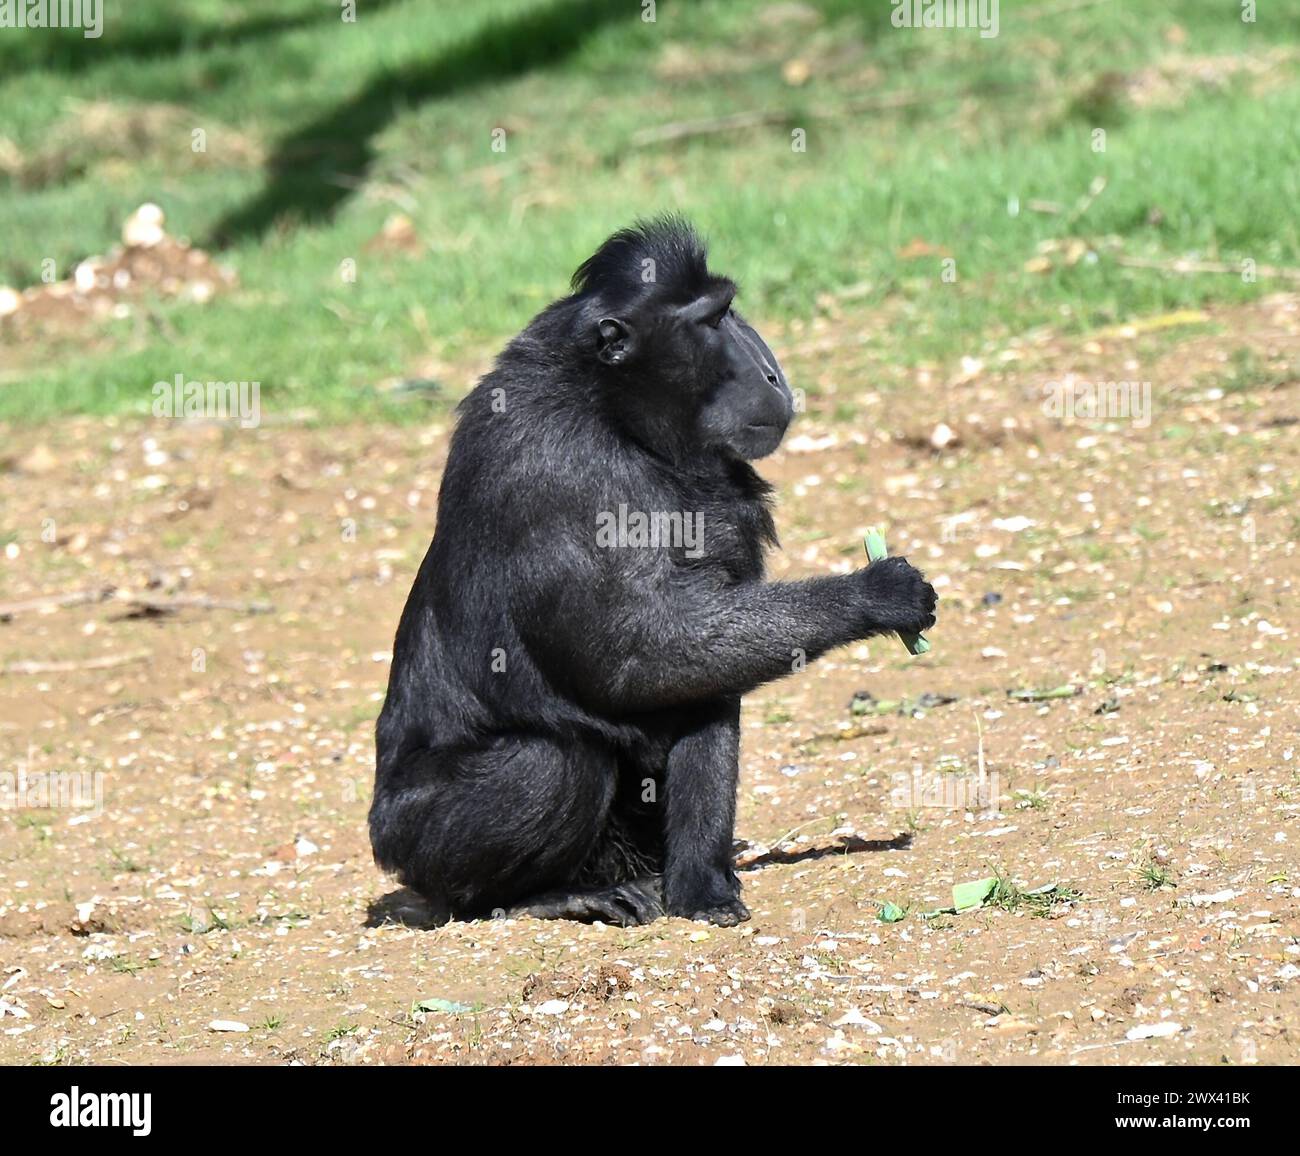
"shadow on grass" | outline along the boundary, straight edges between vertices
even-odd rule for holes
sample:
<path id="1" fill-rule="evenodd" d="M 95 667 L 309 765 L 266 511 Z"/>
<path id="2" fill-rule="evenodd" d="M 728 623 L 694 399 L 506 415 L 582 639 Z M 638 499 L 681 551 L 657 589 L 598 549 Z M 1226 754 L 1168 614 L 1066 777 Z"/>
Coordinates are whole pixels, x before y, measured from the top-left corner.
<path id="1" fill-rule="evenodd" d="M 572 55 L 593 32 L 612 19 L 637 18 L 638 10 L 604 0 L 555 0 L 513 19 L 490 22 L 472 36 L 439 55 L 379 74 L 354 95 L 279 141 L 268 160 L 266 186 L 255 198 L 226 215 L 214 228 L 207 245 L 225 248 L 262 235 L 282 218 L 302 225 L 328 221 L 367 175 L 375 159 L 374 139 L 401 111 L 429 101 L 557 65 Z"/>

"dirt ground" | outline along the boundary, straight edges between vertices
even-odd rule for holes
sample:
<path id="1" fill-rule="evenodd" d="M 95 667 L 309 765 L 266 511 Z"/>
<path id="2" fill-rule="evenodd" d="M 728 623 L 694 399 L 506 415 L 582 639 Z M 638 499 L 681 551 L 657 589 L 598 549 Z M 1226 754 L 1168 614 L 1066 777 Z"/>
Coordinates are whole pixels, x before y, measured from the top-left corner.
<path id="1" fill-rule="evenodd" d="M 848 318 L 777 337 L 792 380 L 821 386 L 786 445 L 762 470 L 779 485 L 777 578 L 858 565 L 865 527 L 886 523 L 891 547 L 926 568 L 942 595 L 932 654 L 910 659 L 895 638 L 843 650 L 746 700 L 738 826 L 750 924 L 727 930 L 670 919 L 636 929 L 516 920 L 422 927 L 419 907 L 372 865 L 365 831 L 377 714 L 395 621 L 430 533 L 449 424 L 341 429 L 267 424 L 254 430 L 124 419 L 5 431 L 0 609 L 0 767 L 10 791 L 0 821 L 0 1055 L 5 1063 L 810 1063 L 1293 1064 L 1300 1060 L 1300 805 L 1294 621 L 1300 470 L 1300 296 L 1274 295 L 1249 306 L 1147 320 L 1078 340 L 1033 333 L 949 374 L 910 372 L 902 390 L 862 385 L 870 341 Z M 1063 420 L 1043 410 L 1044 382 L 1150 381 L 1150 420 Z M 92 807 L 30 805 L 53 774 L 84 774 Z M 952 914 L 954 884 L 1001 878 L 983 906 Z M 93 601 L 44 608 L 11 604 L 107 586 Z M 1076 693 L 1039 702 L 1008 694 L 1070 685 Z M 188 594 L 233 602 L 185 606 Z"/>

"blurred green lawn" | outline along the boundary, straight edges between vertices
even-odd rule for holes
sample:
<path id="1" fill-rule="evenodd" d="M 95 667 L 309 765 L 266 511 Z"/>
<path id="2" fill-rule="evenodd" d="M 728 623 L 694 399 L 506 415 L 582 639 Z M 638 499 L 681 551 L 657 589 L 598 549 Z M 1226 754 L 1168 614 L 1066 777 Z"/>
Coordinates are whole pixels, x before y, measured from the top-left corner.
<path id="1" fill-rule="evenodd" d="M 36 355 L 0 341 L 0 419 L 39 420 L 70 412 L 147 411 L 156 379 L 260 380 L 264 411 L 308 408 L 328 419 L 422 413 L 377 388 L 432 354 L 451 366 L 493 347 L 564 289 L 568 273 L 610 231 L 637 216 L 678 208 L 708 233 L 718 264 L 741 280 L 745 310 L 764 322 L 814 318 L 841 289 L 884 358 L 900 366 L 980 353 L 1037 324 L 1075 332 L 1155 310 L 1261 295 L 1286 284 L 1227 275 L 1178 276 L 1120 265 L 1115 254 L 1295 266 L 1300 258 L 1300 3 L 1260 0 L 1256 23 L 1243 22 L 1237 0 L 1002 0 L 999 35 L 893 29 L 887 0 L 662 0 L 649 24 L 638 0 L 358 0 L 358 22 L 343 23 L 334 0 L 138 0 L 108 7 L 102 40 L 68 32 L 0 31 L 0 284 L 33 285 L 48 257 L 65 277 L 78 260 L 113 245 L 130 210 L 150 199 L 165 207 L 169 230 L 216 249 L 239 273 L 241 289 L 204 307 L 158 302 L 155 326 L 112 321 L 91 340 L 51 342 Z M 665 124 L 746 112 L 770 113 L 765 123 L 666 143 L 634 143 L 634 133 Z M 1026 273 L 1040 241 L 1077 236 L 1112 239 L 1096 261 Z M 366 249 L 392 212 L 409 214 L 429 251 L 416 259 Z M 111 102 L 122 130 L 84 132 L 84 102 Z M 1070 212 L 1098 175 L 1107 186 L 1080 218 Z M 1061 214 L 1029 211 L 1032 199 L 1061 203 Z M 207 132 L 207 153 L 191 152 L 192 129 Z M 956 281 L 942 280 L 942 256 L 956 260 Z M 358 262 L 355 284 L 339 276 L 347 258 Z M 806 131 L 806 152 L 792 149 L 791 130 Z M 1096 127 L 1107 131 L 1104 153 L 1091 147 Z M 505 128 L 505 152 L 491 149 L 497 128 Z"/>

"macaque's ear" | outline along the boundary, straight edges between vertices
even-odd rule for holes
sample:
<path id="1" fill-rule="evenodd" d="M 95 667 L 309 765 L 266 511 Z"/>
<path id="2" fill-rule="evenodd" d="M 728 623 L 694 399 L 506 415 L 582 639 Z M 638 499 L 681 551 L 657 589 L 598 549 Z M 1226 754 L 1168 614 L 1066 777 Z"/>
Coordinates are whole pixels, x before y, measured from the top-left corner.
<path id="1" fill-rule="evenodd" d="M 634 339 L 629 327 L 623 320 L 607 317 L 597 321 L 597 355 L 602 362 L 608 365 L 619 365 L 628 360 L 634 350 Z"/>

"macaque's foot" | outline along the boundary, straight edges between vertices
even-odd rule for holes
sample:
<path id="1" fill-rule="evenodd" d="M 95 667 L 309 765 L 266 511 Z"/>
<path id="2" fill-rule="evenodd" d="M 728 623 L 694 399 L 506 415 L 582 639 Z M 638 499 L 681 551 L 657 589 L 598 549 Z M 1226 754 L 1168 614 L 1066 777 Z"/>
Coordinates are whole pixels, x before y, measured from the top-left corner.
<path id="1" fill-rule="evenodd" d="M 664 914 L 660 883 L 656 877 L 648 877 L 600 888 L 568 891 L 560 890 L 543 893 L 509 910 L 508 916 L 531 916 L 542 919 L 570 919 L 586 922 L 599 921 L 621 926 L 635 926 L 651 922 Z"/>
<path id="2" fill-rule="evenodd" d="M 718 926 L 732 926 L 750 919 L 750 913 L 740 897 L 740 885 L 733 872 L 729 870 L 723 873 L 707 872 L 686 875 L 685 882 L 680 874 L 674 887 L 671 883 L 666 886 L 666 909 L 668 914 L 711 923 Z"/>
<path id="3" fill-rule="evenodd" d="M 696 921 L 706 922 L 719 926 L 730 927 L 749 920 L 752 916 L 745 904 L 738 898 L 693 913 L 690 918 Z"/>

